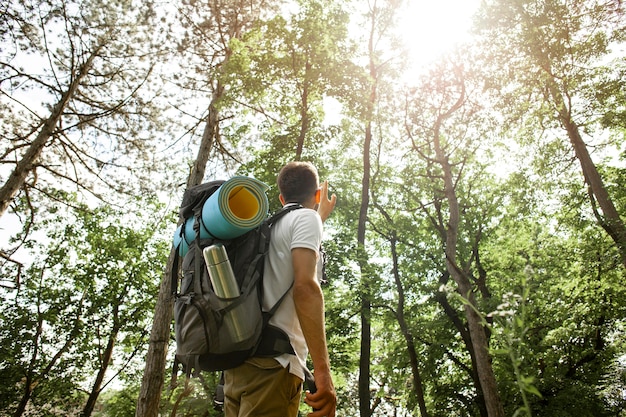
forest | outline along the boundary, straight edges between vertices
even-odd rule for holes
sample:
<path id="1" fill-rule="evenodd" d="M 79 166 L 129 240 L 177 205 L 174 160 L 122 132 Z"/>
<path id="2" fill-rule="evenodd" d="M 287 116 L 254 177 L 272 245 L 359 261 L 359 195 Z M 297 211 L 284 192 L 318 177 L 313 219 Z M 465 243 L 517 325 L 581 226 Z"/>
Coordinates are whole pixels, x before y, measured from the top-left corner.
<path id="1" fill-rule="evenodd" d="M 93 417 L 221 416 L 213 398 L 219 375 L 208 371 L 189 380 L 175 368 L 170 284 L 173 234 L 180 221 L 178 210 L 185 189 L 204 182 L 243 174 L 267 183 L 272 212 L 280 207 L 275 183 L 279 167 L 291 160 L 313 161 L 339 201 L 325 226 L 328 284 L 324 286 L 327 337 L 338 402 L 337 416 L 368 417 L 626 417 L 626 5 L 620 0 L 475 0 L 431 2 L 415 0 L 5 0 L 0 9 L 0 416 L 70 416 Z M 451 45 L 442 40 L 461 24 L 452 19 L 454 8 L 475 3 L 466 28 Z M 441 3 L 438 16 L 425 15 L 428 3 Z M 311 411 L 302 403 L 301 416 Z"/>

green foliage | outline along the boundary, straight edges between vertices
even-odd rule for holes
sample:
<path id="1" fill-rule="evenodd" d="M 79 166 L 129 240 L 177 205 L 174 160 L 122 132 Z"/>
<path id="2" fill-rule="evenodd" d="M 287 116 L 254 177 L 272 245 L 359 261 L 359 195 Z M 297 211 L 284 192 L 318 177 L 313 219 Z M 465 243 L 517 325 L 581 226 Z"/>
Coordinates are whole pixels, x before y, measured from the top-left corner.
<path id="1" fill-rule="evenodd" d="M 322 125 L 323 115 L 322 99 L 326 95 L 332 95 L 334 91 L 344 88 L 350 64 L 345 58 L 347 51 L 347 31 L 348 15 L 339 2 L 301 2 L 297 13 L 284 15 L 278 14 L 266 21 L 259 21 L 254 28 L 230 43 L 232 54 L 225 68 L 222 81 L 231 87 L 229 97 L 238 101 L 246 100 L 249 115 L 248 121 L 259 124 L 252 129 L 260 139 L 246 144 L 246 154 L 269 164 L 260 172 L 255 172 L 259 176 L 271 175 L 287 161 L 295 159 L 312 160 L 319 157 L 319 149 L 333 137 L 333 129 Z"/>
<path id="2" fill-rule="evenodd" d="M 16 411 L 19 401 L 27 401 L 40 411 L 40 415 L 58 415 L 53 409 L 69 410 L 83 405 L 86 398 L 83 386 L 98 393 L 104 386 L 92 384 L 96 373 L 108 370 L 122 378 L 135 377 L 150 325 L 149 314 L 154 310 L 154 296 L 160 274 L 158 266 L 165 257 L 171 243 L 160 236 L 164 223 L 149 218 L 160 209 L 157 205 L 145 204 L 140 207 L 149 216 L 134 216 L 130 211 L 122 215 L 111 208 L 102 206 L 94 209 L 75 203 L 79 209 L 71 213 L 52 209 L 38 228 L 47 234 L 44 245 L 37 245 L 32 265 L 26 270 L 20 286 L 14 290 L 2 292 L 3 302 L 1 331 L 4 341 L 0 354 L 4 365 L 1 371 L 3 380 L 2 393 L 3 409 Z M 117 346 L 111 361 L 103 357 L 106 344 Z M 66 194 L 66 202 L 73 198 Z"/>
<path id="3" fill-rule="evenodd" d="M 501 230 L 486 247 L 485 266 L 496 278 L 494 291 L 503 295 L 511 290 L 518 301 L 501 306 L 502 319 L 495 319 L 494 348 L 509 359 L 498 361 L 503 372 L 500 382 L 518 385 L 517 393 L 503 385 L 511 411 L 524 407 L 531 410 L 532 415 L 550 415 L 558 409 L 562 412 L 586 415 L 607 415 L 607 408 L 595 390 L 604 373 L 609 371 L 607 360 L 618 347 L 610 329 L 622 321 L 625 298 L 617 281 L 623 273 L 620 268 L 601 266 L 618 262 L 612 250 L 586 251 L 592 247 L 598 248 L 599 239 L 610 245 L 605 235 L 591 222 L 573 222 L 561 221 L 558 229 L 554 229 L 553 218 L 529 217 L 525 214 L 526 222 L 520 222 L 520 213 L 529 213 L 525 200 L 518 200 L 515 204 L 507 207 L 507 215 L 501 224 Z M 579 402 L 571 407 L 563 405 L 571 400 L 572 394 L 584 399 L 584 406 Z M 562 214 L 573 213 L 564 205 L 558 217 Z M 523 400 L 523 390 L 532 395 Z M 543 212 L 540 207 L 532 212 Z"/>
<path id="4" fill-rule="evenodd" d="M 470 281 L 476 304 L 470 306 L 483 317 L 499 393 L 507 415 L 558 416 L 624 416 L 626 292 L 623 287 L 625 275 L 615 244 L 597 224 L 586 185 L 562 122 L 569 117 L 578 125 L 617 211 L 624 218 L 626 204 L 623 4 L 614 1 L 504 0 L 485 2 L 478 21 L 482 39 L 411 75 L 411 88 L 404 88 L 398 49 L 384 31 L 395 27 L 394 2 L 368 2 L 286 1 L 285 14 L 261 1 L 182 1 L 171 10 L 149 2 L 57 2 L 9 2 L 1 20 L 3 100 L 2 167 L 13 167 L 69 81 L 98 39 L 109 39 L 70 105 L 10 208 L 24 229 L 2 249 L 0 328 L 0 415 L 11 415 L 30 386 L 29 410 L 38 415 L 78 414 L 104 365 L 125 386 L 106 389 L 100 399 L 100 417 L 133 415 L 151 315 L 170 242 L 175 219 L 155 220 L 162 207 L 126 201 L 129 194 L 156 195 L 176 207 L 189 160 L 197 154 L 195 139 L 204 132 L 208 102 L 220 112 L 207 175 L 223 178 L 234 172 L 251 175 L 273 186 L 280 166 L 297 157 L 314 162 L 339 198 L 335 211 L 325 225 L 330 284 L 324 288 L 328 340 L 341 415 L 358 415 L 359 340 L 362 294 L 371 298 L 371 387 L 373 415 L 419 415 L 419 404 L 410 352 L 414 349 L 429 416 L 485 416 L 464 317 L 468 294 L 460 294 L 447 269 L 445 253 L 451 207 L 445 193 L 442 162 L 449 163 L 460 211 L 455 260 Z M 217 375 L 207 374 L 204 380 L 163 390 L 161 414 L 217 415 L 211 404 Z M 365 245 L 357 245 L 366 125 L 372 133 L 370 182 Z M 54 178 L 63 178 L 66 189 L 90 190 L 110 203 L 86 208 L 59 188 Z M 327 126 L 323 98 L 332 96 L 342 104 L 340 125 Z M 372 17 L 379 17 L 371 45 L 352 29 Z M 44 59 L 50 66 L 25 66 L 13 59 L 20 50 Z M 102 357 L 109 338 L 115 335 L 115 354 L 109 364 Z M 272 211 L 279 207 L 276 188 L 269 191 Z M 459 110 L 446 115 L 460 97 L 464 99 Z M 171 167 L 158 170 L 164 157 Z M 372 72 L 364 59 L 372 54 Z M 57 37 L 42 37 L 62 28 Z M 111 117 L 122 106 L 129 111 Z M 6 255 L 23 263 L 4 261 Z M 174 43 L 180 54 L 172 58 Z"/>
<path id="5" fill-rule="evenodd" d="M 522 406 L 514 411 L 514 416 L 532 416 L 532 411 L 528 397 L 530 394 L 542 398 L 541 394 L 535 385 L 535 378 L 525 374 L 523 358 L 528 355 L 529 351 L 526 342 L 529 329 L 526 324 L 527 320 L 526 304 L 529 299 L 530 292 L 526 282 L 529 277 L 523 275 L 520 284 L 523 293 L 518 295 L 510 293 L 503 295 L 503 304 L 499 305 L 494 315 L 496 315 L 495 326 L 500 326 L 501 330 L 502 348 L 494 351 L 494 355 L 503 355 L 508 358 L 507 366 L 511 367 L 511 372 L 522 400 Z"/>
<path id="6" fill-rule="evenodd" d="M 100 398 L 101 406 L 101 410 L 93 414 L 94 417 L 125 417 L 133 415 L 135 412 L 137 398 L 139 394 L 139 386 L 130 386 L 119 390 L 110 390 L 103 393 Z"/>
<path id="7" fill-rule="evenodd" d="M 219 373 L 215 372 L 203 372 L 201 377 L 195 377 L 187 379 L 184 375 L 179 379 L 174 387 L 166 387 L 163 398 L 161 402 L 161 412 L 179 416 L 191 416 L 214 417 L 223 416 L 223 412 L 215 408 L 213 400 L 214 398 L 216 387 L 219 381 Z"/>

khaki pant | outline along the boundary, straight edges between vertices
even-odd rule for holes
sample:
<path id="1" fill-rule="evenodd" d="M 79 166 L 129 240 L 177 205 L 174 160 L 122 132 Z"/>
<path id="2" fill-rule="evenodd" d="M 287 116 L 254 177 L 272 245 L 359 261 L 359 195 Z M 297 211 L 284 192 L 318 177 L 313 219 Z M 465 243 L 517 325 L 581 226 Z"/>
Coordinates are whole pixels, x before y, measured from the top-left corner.
<path id="1" fill-rule="evenodd" d="M 224 372 L 225 381 L 224 386 L 225 399 L 224 404 L 225 417 L 297 417 L 301 398 L 302 386 L 302 380 L 291 373 L 273 358 L 251 358 L 238 367 Z"/>

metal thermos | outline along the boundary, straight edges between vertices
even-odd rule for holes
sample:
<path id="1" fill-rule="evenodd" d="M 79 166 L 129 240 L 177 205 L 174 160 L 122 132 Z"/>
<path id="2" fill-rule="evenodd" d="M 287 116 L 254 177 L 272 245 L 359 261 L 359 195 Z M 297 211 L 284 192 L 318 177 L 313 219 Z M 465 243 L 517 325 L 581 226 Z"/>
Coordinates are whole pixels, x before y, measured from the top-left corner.
<path id="1" fill-rule="evenodd" d="M 214 291 L 218 297 L 226 299 L 235 298 L 239 296 L 239 287 L 236 281 L 225 247 L 221 244 L 215 244 L 204 248 L 203 254 L 210 278 Z"/>
<path id="2" fill-rule="evenodd" d="M 240 296 L 240 290 L 233 272 L 225 247 L 221 244 L 215 244 L 204 248 L 203 254 L 209 275 L 215 294 L 222 299 L 233 299 Z M 237 308 L 233 308 L 224 315 L 224 323 L 227 327 L 234 341 L 240 341 L 244 339 L 245 335 L 245 319 Z"/>

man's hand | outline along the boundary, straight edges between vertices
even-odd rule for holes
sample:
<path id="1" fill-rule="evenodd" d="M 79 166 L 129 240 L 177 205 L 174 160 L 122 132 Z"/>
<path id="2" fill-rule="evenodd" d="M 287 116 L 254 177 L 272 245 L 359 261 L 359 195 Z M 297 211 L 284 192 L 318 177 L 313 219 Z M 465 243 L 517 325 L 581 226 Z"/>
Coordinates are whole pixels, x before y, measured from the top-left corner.
<path id="1" fill-rule="evenodd" d="M 315 411 L 308 414 L 308 417 L 335 417 L 337 398 L 332 379 L 329 373 L 315 372 L 315 380 L 317 391 L 313 394 L 307 391 L 305 395 L 305 403 L 313 408 Z"/>
<path id="2" fill-rule="evenodd" d="M 334 208 L 336 204 L 337 198 L 334 193 L 329 199 L 328 190 L 328 182 L 326 179 L 321 185 L 321 190 L 320 201 L 318 206 L 317 211 L 321 218 L 323 222 L 329 217 Z"/>

